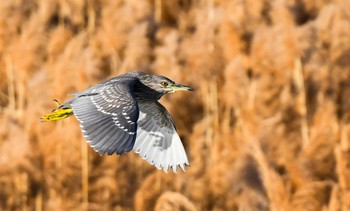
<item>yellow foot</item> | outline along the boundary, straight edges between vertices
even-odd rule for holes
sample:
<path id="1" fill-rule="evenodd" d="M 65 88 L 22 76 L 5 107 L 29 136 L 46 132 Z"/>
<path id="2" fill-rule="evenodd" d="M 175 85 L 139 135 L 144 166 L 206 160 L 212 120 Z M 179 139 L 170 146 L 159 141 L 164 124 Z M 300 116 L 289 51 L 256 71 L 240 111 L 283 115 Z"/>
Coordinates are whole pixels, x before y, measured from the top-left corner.
<path id="1" fill-rule="evenodd" d="M 54 100 L 58 107 L 57 109 L 52 110 L 52 112 L 48 114 L 47 114 L 40 118 L 43 122 L 47 122 L 60 120 L 68 117 L 72 115 L 73 115 L 73 109 L 70 107 L 61 107 L 62 103 L 61 105 L 57 100 Z"/>

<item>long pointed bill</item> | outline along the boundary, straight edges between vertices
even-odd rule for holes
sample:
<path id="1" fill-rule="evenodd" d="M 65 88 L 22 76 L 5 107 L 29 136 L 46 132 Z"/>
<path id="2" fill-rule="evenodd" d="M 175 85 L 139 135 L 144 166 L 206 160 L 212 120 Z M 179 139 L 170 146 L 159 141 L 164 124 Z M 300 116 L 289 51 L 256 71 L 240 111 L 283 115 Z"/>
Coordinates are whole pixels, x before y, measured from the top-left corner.
<path id="1" fill-rule="evenodd" d="M 194 91 L 194 89 L 188 86 L 179 84 L 175 84 L 171 86 L 171 87 L 173 91 L 173 92 L 178 91 Z"/>

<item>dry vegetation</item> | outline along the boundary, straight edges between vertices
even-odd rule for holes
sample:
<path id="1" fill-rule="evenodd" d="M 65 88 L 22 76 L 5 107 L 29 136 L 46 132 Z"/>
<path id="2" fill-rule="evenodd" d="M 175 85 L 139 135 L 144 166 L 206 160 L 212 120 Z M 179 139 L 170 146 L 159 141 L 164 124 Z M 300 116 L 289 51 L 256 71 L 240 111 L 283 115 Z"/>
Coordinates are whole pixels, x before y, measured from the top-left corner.
<path id="1" fill-rule="evenodd" d="M 164 210 L 268 210 L 277 211 L 326 210 L 333 211 L 350 210 L 350 0 L 233 0 L 181 1 L 169 0 L 85 0 L 2 0 L 0 7 L 0 210 Z M 172 114 L 190 157 L 191 166 L 186 173 L 166 174 L 149 165 L 134 153 L 121 156 L 101 157 L 91 150 L 83 140 L 77 121 L 73 118 L 55 123 L 41 123 L 39 117 L 56 106 L 51 99 L 68 100 L 70 93 L 82 90 L 102 80 L 135 69 L 166 75 L 176 81 L 192 85 L 198 89 L 193 93 L 179 93 L 165 97 L 162 101 Z"/>

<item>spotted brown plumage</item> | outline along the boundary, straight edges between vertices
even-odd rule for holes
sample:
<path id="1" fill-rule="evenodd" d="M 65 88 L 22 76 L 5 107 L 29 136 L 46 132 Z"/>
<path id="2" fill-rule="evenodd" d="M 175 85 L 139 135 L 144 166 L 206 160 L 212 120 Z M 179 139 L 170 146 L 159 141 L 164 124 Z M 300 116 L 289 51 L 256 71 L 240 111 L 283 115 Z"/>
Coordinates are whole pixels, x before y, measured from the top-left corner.
<path id="1" fill-rule="evenodd" d="M 176 128 L 170 115 L 167 111 L 158 101 L 164 94 L 174 92 L 178 90 L 193 90 L 190 87 L 178 84 L 167 78 L 162 76 L 148 74 L 140 72 L 131 72 L 119 76 L 98 84 L 82 92 L 74 94 L 74 98 L 63 104 L 51 114 L 45 115 L 42 120 L 47 121 L 58 120 L 73 114 L 79 120 L 82 132 L 90 146 L 101 155 L 106 154 L 111 155 L 115 153 L 120 155 L 124 152 L 130 152 L 132 149 L 151 164 L 167 172 L 170 167 L 176 173 L 179 165 L 185 172 L 185 166 L 189 164 L 187 156 L 181 141 L 176 131 Z M 64 111 L 70 111 L 69 115 L 65 115 Z"/>

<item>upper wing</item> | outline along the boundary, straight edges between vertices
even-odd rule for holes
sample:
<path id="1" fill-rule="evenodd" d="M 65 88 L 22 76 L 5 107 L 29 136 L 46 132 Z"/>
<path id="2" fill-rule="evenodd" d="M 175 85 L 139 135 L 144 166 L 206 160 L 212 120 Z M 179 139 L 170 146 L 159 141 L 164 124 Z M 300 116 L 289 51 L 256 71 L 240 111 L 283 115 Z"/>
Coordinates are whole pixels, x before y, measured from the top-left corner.
<path id="1" fill-rule="evenodd" d="M 89 89 L 80 95 L 78 94 L 71 104 L 74 114 L 80 122 L 80 125 L 83 133 L 90 145 L 101 155 L 107 152 L 110 155 L 115 152 L 119 155 L 125 152 L 129 152 L 132 148 L 135 142 L 136 135 L 137 121 L 139 113 L 137 102 L 135 100 L 133 94 L 133 89 L 134 85 L 138 80 L 134 78 L 117 78 Z"/>
<path id="2" fill-rule="evenodd" d="M 138 101 L 140 112 L 138 122 L 137 136 L 134 149 L 143 158 L 147 160 L 150 164 L 154 165 L 158 168 L 162 168 L 166 173 L 169 168 L 172 168 L 174 172 L 177 172 L 178 164 L 185 172 L 185 164 L 189 165 L 188 159 L 181 141 L 177 133 L 171 117 L 164 107 L 159 102 L 142 102 Z"/>

